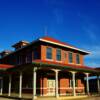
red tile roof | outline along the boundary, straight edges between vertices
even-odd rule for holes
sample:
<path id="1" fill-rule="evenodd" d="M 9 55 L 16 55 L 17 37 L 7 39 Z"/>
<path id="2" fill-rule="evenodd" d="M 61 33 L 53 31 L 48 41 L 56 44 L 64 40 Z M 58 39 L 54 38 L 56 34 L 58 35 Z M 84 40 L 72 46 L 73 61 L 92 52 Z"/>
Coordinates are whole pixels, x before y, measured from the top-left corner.
<path id="1" fill-rule="evenodd" d="M 13 65 L 1 64 L 0 65 L 0 69 L 6 69 L 14 67 Z"/>
<path id="2" fill-rule="evenodd" d="M 95 70 L 95 68 L 92 68 L 87 66 L 81 65 L 69 64 L 63 64 L 59 62 L 49 61 L 37 60 L 32 61 L 34 62 L 47 64 L 54 64 L 59 66 L 66 67 L 66 66 L 70 67 L 74 69 L 80 69 L 91 70 Z"/>
<path id="3" fill-rule="evenodd" d="M 69 46 L 74 47 L 74 46 L 68 44 L 55 39 L 50 37 L 45 37 L 41 38 L 43 39 L 54 42 L 58 43 Z"/>
<path id="4" fill-rule="evenodd" d="M 44 37 L 39 39 L 42 41 L 45 40 L 43 41 L 53 42 L 59 44 L 63 46 L 65 46 L 71 49 L 72 49 L 83 52 L 83 53 L 87 54 L 91 53 L 78 48 L 68 44 L 55 39 L 50 37 Z"/>

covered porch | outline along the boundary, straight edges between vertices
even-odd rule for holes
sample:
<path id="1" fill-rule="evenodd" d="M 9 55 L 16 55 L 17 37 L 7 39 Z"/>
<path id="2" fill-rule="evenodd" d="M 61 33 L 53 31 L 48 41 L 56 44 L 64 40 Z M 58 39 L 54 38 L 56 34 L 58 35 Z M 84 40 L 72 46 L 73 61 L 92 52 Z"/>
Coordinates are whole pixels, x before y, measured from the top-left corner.
<path id="1" fill-rule="evenodd" d="M 31 64 L 27 64 L 19 66 L 17 66 L 13 68 L 9 69 L 5 72 L 6 71 L 2 72 L 0 82 L 0 94 L 4 96 L 12 97 L 25 98 L 30 97 L 30 99 L 34 99 L 33 100 L 43 96 L 45 97 L 49 96 L 59 98 L 63 96 L 77 96 L 82 95 L 80 96 L 89 95 L 91 94 L 89 90 L 89 77 L 92 76 L 99 76 L 99 72 L 93 69 L 80 68 L 67 66 L 62 66 L 59 64 L 51 64 L 40 62 L 34 62 Z M 98 93 L 100 88 L 99 78 L 98 79 Z M 28 95 L 25 95 L 26 94 Z"/>

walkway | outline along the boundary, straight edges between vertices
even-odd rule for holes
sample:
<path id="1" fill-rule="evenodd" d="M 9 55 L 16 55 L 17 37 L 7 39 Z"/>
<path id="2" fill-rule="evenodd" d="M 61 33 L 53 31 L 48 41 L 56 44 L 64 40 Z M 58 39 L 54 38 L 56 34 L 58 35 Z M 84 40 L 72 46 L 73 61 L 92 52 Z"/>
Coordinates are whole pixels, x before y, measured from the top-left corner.
<path id="1" fill-rule="evenodd" d="M 81 97 L 81 100 L 100 100 L 100 97 L 90 97 L 88 98 L 87 98 L 82 99 Z M 0 100 L 19 100 L 17 99 L 11 99 L 0 97 Z M 63 100 L 80 100 L 80 97 L 79 99 L 60 99 Z M 45 99 L 43 98 L 41 99 L 36 99 L 39 100 L 51 100 L 51 98 L 46 99 L 48 98 Z M 52 100 L 57 100 L 53 98 Z"/>

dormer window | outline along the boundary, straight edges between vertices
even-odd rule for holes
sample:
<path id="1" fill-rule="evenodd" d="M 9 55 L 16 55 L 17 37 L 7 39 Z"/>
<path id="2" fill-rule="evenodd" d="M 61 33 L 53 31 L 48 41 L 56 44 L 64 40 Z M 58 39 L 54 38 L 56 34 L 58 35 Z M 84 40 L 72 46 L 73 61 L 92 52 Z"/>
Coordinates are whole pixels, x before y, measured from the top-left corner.
<path id="1" fill-rule="evenodd" d="M 47 47 L 46 52 L 46 58 L 48 59 L 52 59 L 52 48 L 51 47 Z"/>
<path id="2" fill-rule="evenodd" d="M 57 61 L 61 61 L 61 49 L 57 49 L 56 52 L 56 59 Z"/>

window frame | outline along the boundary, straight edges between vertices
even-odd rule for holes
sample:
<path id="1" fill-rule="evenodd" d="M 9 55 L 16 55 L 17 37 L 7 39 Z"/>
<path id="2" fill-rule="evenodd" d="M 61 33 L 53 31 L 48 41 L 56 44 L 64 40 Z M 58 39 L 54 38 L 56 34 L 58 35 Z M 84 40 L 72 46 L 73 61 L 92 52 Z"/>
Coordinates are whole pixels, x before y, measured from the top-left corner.
<path id="1" fill-rule="evenodd" d="M 53 59 L 52 48 L 53 47 L 46 47 L 46 59 L 52 60 Z M 51 49 L 51 53 L 50 51 L 48 52 L 47 48 L 48 49 Z M 49 55 L 47 54 L 49 53 Z"/>
<path id="2" fill-rule="evenodd" d="M 56 61 L 61 61 L 62 60 L 61 55 L 62 57 L 61 53 L 62 55 L 61 50 L 62 49 L 56 48 Z M 60 55 L 59 52 L 57 50 L 60 50 Z M 60 58 L 60 59 L 59 60 L 59 58 Z"/>
<path id="3" fill-rule="evenodd" d="M 68 61 L 69 63 L 73 63 L 73 52 L 68 52 Z M 70 57 L 70 54 L 72 54 L 72 56 Z M 71 58 L 71 59 L 70 58 Z"/>
<path id="4" fill-rule="evenodd" d="M 77 53 L 76 56 L 76 64 L 80 64 L 80 54 Z"/>

